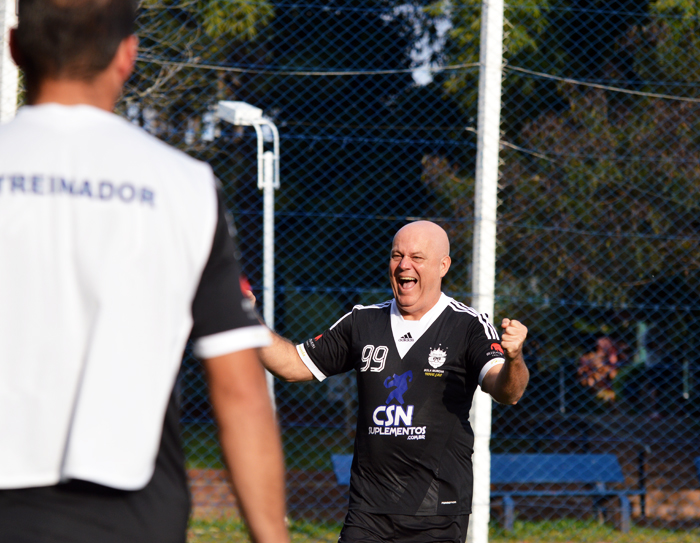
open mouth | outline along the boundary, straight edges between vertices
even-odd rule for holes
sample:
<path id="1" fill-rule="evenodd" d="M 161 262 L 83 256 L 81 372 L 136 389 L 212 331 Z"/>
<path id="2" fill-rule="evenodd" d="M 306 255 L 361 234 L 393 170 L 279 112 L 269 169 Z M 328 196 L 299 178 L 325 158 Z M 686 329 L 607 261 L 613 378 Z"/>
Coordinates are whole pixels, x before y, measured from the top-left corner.
<path id="1" fill-rule="evenodd" d="M 400 287 L 404 289 L 412 289 L 417 283 L 417 279 L 412 277 L 398 277 L 397 281 Z"/>

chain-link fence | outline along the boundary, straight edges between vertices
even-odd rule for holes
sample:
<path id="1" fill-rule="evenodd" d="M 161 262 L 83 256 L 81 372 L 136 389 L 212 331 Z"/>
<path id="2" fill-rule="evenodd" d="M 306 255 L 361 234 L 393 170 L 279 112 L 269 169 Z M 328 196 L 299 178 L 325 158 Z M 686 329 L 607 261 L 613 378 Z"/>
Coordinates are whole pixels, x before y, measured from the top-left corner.
<path id="1" fill-rule="evenodd" d="M 496 322 L 506 315 L 524 321 L 530 329 L 526 350 L 532 383 L 517 407 L 493 407 L 492 453 L 548 455 L 567 466 L 582 455 L 613 454 L 623 476 L 607 480 L 611 494 L 568 480 L 543 484 L 511 480 L 493 487 L 493 534 L 498 532 L 511 502 L 520 535 L 535 534 L 545 524 L 555 531 L 575 520 L 576 530 L 625 513 L 615 491 L 625 491 L 630 501 L 633 528 L 696 528 L 700 523 L 700 396 L 700 128 L 700 4 L 686 0 L 552 1 L 512 0 L 505 8 L 496 302 Z M 354 306 L 391 299 L 386 270 L 391 236 L 405 222 L 424 217 L 442 224 L 451 236 L 453 264 L 443 290 L 469 304 L 472 238 L 481 2 L 469 1 L 326 0 L 298 2 L 254 0 L 143 0 L 138 23 L 140 57 L 117 111 L 155 135 L 214 166 L 236 219 L 244 270 L 262 300 L 262 197 L 257 188 L 257 150 L 254 130 L 218 122 L 213 112 L 219 100 L 242 100 L 263 109 L 281 134 L 281 184 L 275 203 L 275 329 L 296 342 L 321 332 Z M 353 452 L 356 398 L 352 374 L 306 385 L 276 382 L 275 391 L 288 468 L 289 517 L 316 522 L 343 519 L 348 489 L 337 485 L 329 455 Z M 187 356 L 180 379 L 184 437 L 197 512 L 217 514 L 234 508 L 226 483 L 199 363 Z M 653 531 L 638 532 L 635 541 L 656 540 Z"/>
<path id="2" fill-rule="evenodd" d="M 503 107 L 503 141 L 499 220 L 498 313 L 519 315 L 530 324 L 529 359 L 533 379 L 527 397 L 516 409 L 495 408 L 492 451 L 528 453 L 614 453 L 625 478 L 617 487 L 639 491 L 630 497 L 634 522 L 640 525 L 698 526 L 700 515 L 698 423 L 700 363 L 695 355 L 700 337 L 698 192 L 700 188 L 700 96 L 697 46 L 700 5 L 687 1 L 514 2 L 507 5 Z M 596 509 L 581 498 L 529 498 L 515 504 L 521 519 L 572 517 L 589 519 Z"/>
<path id="3" fill-rule="evenodd" d="M 499 208 L 496 317 L 513 316 L 529 324 L 528 361 L 533 376 L 526 397 L 516 408 L 494 408 L 492 453 L 555 454 L 565 462 L 581 454 L 613 454 L 624 475 L 609 488 L 628 491 L 634 525 L 696 526 L 700 519 L 700 485 L 693 461 L 699 455 L 698 425 L 699 267 L 700 121 L 697 46 L 700 9 L 694 2 L 596 1 L 509 2 L 505 15 L 500 202 Z M 281 185 L 276 202 L 275 328 L 298 342 L 323 330 L 354 306 L 391 298 L 385 271 L 392 233 L 415 217 L 442 223 L 451 236 L 453 264 L 444 291 L 469 303 L 477 104 L 480 2 L 331 1 L 312 3 L 249 1 L 169 2 L 145 1 L 139 21 L 141 57 L 119 111 L 163 139 L 212 164 L 224 186 L 237 221 L 244 268 L 261 298 L 262 200 L 256 185 L 256 138 L 253 130 L 217 123 L 213 111 L 218 100 L 241 100 L 262 108 L 282 132 Z M 341 520 L 348 494 L 334 482 L 330 453 L 352 451 L 356 399 L 352 375 L 321 384 L 276 384 L 277 407 L 286 451 L 290 516 L 314 521 Z M 199 367 L 188 358 L 182 375 L 183 421 L 196 501 L 199 507 L 229 505 Z M 577 494 L 576 484 L 527 485 L 510 480 L 509 490 L 521 531 L 544 520 L 595 522 L 606 512 L 621 516 L 620 502 L 610 496 Z M 494 491 L 494 520 L 506 515 L 502 495 Z"/>

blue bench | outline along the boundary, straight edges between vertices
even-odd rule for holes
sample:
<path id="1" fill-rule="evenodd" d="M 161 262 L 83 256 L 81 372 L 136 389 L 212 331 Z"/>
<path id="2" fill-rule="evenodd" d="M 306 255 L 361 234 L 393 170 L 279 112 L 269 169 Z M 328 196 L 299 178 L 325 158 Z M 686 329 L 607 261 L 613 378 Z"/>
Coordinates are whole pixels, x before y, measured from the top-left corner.
<path id="1" fill-rule="evenodd" d="M 350 480 L 352 459 L 353 455 L 349 454 L 332 454 L 331 459 L 338 486 L 349 486 Z"/>
<path id="2" fill-rule="evenodd" d="M 617 490 L 608 488 L 608 484 L 624 484 L 624 476 L 615 454 L 491 454 L 491 469 L 492 497 L 501 498 L 504 511 L 504 527 L 507 532 L 513 529 L 515 504 L 513 497 L 592 497 L 597 510 L 604 499 L 619 498 L 621 519 L 619 525 L 621 531 L 628 532 L 630 528 L 631 505 L 628 496 L 643 494 L 641 490 Z M 527 487 L 504 490 L 493 490 L 500 485 L 519 486 Z M 562 485 L 562 489 L 551 488 L 553 485 Z"/>
<path id="3" fill-rule="evenodd" d="M 630 528 L 631 507 L 628 496 L 643 494 L 641 490 L 619 490 L 609 489 L 606 484 L 624 484 L 624 477 L 618 461 L 614 454 L 491 454 L 491 481 L 492 485 L 491 498 L 501 498 L 504 511 L 504 527 L 506 531 L 512 530 L 515 516 L 515 508 L 514 497 L 591 497 L 594 501 L 594 507 L 598 508 L 603 499 L 619 498 L 621 520 L 619 526 L 621 531 L 628 532 Z M 352 454 L 332 454 L 331 459 L 338 485 L 345 486 L 349 485 L 352 459 Z M 492 490 L 499 485 L 527 485 L 528 489 Z M 563 485 L 565 489 L 537 488 L 545 485 Z M 696 458 L 696 464 L 700 474 L 700 458 Z M 571 490 L 572 485 L 579 487 Z"/>

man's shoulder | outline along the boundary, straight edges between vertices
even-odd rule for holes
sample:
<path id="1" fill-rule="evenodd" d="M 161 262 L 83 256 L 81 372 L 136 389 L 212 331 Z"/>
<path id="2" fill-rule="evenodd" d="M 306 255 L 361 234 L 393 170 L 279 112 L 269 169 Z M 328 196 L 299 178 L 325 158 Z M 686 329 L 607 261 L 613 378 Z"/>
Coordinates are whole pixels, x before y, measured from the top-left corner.
<path id="1" fill-rule="evenodd" d="M 39 142 L 60 139 L 66 146 L 74 142 L 97 152 L 122 155 L 123 160 L 137 165 L 141 162 L 148 163 L 158 163 L 162 166 L 189 171 L 210 169 L 207 164 L 194 158 L 162 141 L 139 126 L 116 114 L 88 105 L 65 106 L 58 104 L 44 104 L 36 106 L 25 106 L 20 109 L 14 119 L 0 127 L 0 139 L 30 137 Z"/>
<path id="2" fill-rule="evenodd" d="M 358 304 L 353 307 L 353 311 L 373 310 L 377 310 L 385 312 L 390 309 L 393 302 L 393 299 L 379 303 L 367 305 Z"/>
<path id="3" fill-rule="evenodd" d="M 441 316 L 446 319 L 455 330 L 471 330 L 468 333 L 484 334 L 488 339 L 498 340 L 499 337 L 498 332 L 494 326 L 490 321 L 488 315 L 484 313 L 480 313 L 475 309 L 463 303 L 447 297 L 447 305 Z"/>
<path id="4" fill-rule="evenodd" d="M 373 322 L 377 319 L 383 319 L 389 317 L 393 300 L 389 300 L 381 303 L 366 305 L 355 305 L 352 310 L 346 313 L 335 322 L 331 328 L 332 329 L 341 324 L 344 326 L 353 326 L 359 323 Z"/>
<path id="5" fill-rule="evenodd" d="M 379 303 L 368 305 L 355 305 L 350 314 L 358 318 L 374 318 L 387 316 L 390 314 L 393 300 L 394 299 Z"/>
<path id="6" fill-rule="evenodd" d="M 471 307 L 448 296 L 445 296 L 445 311 L 442 313 L 449 318 L 461 318 L 467 320 L 485 318 L 484 316 L 479 314 L 477 310 Z"/>
<path id="7" fill-rule="evenodd" d="M 115 139 L 119 137 L 119 145 L 128 145 L 135 154 L 155 159 L 181 167 L 199 169 L 210 169 L 206 163 L 196 159 L 184 152 L 161 140 L 140 127 L 117 115 L 112 113 L 105 122 L 109 122 L 112 126 Z"/>

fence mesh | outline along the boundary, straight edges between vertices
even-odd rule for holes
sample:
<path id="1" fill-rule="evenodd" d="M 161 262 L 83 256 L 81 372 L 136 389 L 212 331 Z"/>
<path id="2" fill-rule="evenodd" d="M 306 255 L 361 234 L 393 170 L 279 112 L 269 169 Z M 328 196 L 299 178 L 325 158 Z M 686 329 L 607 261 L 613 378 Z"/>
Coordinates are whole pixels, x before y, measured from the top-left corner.
<path id="1" fill-rule="evenodd" d="M 529 393 L 516 409 L 494 408 L 493 452 L 566 453 L 611 453 L 616 455 L 626 480 L 616 488 L 638 489 L 641 494 L 631 497 L 633 519 L 641 525 L 697 526 L 700 518 L 697 423 L 699 365 L 694 353 L 699 339 L 698 267 L 699 113 L 697 34 L 700 13 L 695 3 L 658 1 L 511 3 L 507 6 L 503 106 L 503 143 L 500 198 L 498 275 L 498 313 L 520 315 L 530 324 L 529 361 L 533 375 Z M 515 498 L 517 511 L 523 519 L 558 517 L 592 518 L 597 508 L 575 499 L 542 500 Z M 620 506 L 613 502 L 608 510 L 614 514 Z"/>
<path id="2" fill-rule="evenodd" d="M 526 322 L 530 331 L 526 348 L 532 383 L 517 407 L 493 407 L 492 453 L 545 455 L 614 454 L 624 476 L 608 488 L 630 491 L 633 528 L 697 528 L 700 523 L 699 363 L 696 354 L 700 345 L 700 57 L 700 5 L 686 0 L 549 1 L 511 0 L 505 7 L 503 93 L 495 322 L 506 315 Z M 281 134 L 281 187 L 275 194 L 275 329 L 297 342 L 323 331 L 354 306 L 390 299 L 386 269 L 392 233 L 408 221 L 423 217 L 442 224 L 451 236 L 453 264 L 443 287 L 446 293 L 469 304 L 481 2 L 469 1 L 327 0 L 296 2 L 254 0 L 142 0 L 138 18 L 139 58 L 117 112 L 169 143 L 213 165 L 236 219 L 244 270 L 262 301 L 262 197 L 257 187 L 256 135 L 252 129 L 219 123 L 213 113 L 218 100 L 241 100 L 262 108 Z M 274 385 L 286 457 L 289 517 L 317 523 L 343 518 L 348 491 L 336 484 L 329 455 L 352 452 L 356 401 L 353 375 L 316 383 Z M 515 528 L 524 537 L 573 525 L 579 531 L 607 519 L 596 541 L 620 524 L 620 500 L 576 494 L 576 484 L 527 485 L 513 482 L 494 487 L 492 535 L 499 536 L 506 508 L 499 492 L 514 492 Z M 183 431 L 197 512 L 225 514 L 236 510 L 226 484 L 200 364 L 187 354 L 180 377 Z M 634 541 L 658 541 L 653 530 L 637 532 Z"/>
<path id="3" fill-rule="evenodd" d="M 634 525 L 696 527 L 700 517 L 699 480 L 693 463 L 698 451 L 698 282 L 699 178 L 698 6 L 691 1 L 514 1 L 506 4 L 505 25 L 496 317 L 518 317 L 531 328 L 526 354 L 533 378 L 525 398 L 516 408 L 494 407 L 492 453 L 614 454 L 625 477 L 610 488 L 629 491 Z M 139 20 L 141 50 L 136 71 L 119 106 L 120 112 L 152 133 L 213 165 L 237 220 L 244 268 L 258 297 L 262 299 L 262 200 L 256 185 L 256 137 L 253 130 L 217 123 L 212 111 L 219 100 L 242 100 L 262 108 L 281 130 L 281 187 L 276 196 L 275 329 L 298 342 L 325 329 L 353 306 L 391 298 L 385 269 L 391 236 L 405 222 L 424 217 L 441 223 L 452 237 L 453 264 L 444 291 L 458 299 L 469 302 L 481 3 L 475 2 L 328 1 L 312 3 L 227 0 L 188 2 L 144 1 Z M 317 522 L 342 519 L 347 495 L 331 473 L 330 453 L 353 451 L 356 397 L 352 375 L 321 384 L 276 384 L 276 399 L 286 454 L 290 517 Z M 181 379 L 185 439 L 198 507 L 225 508 L 233 503 L 225 491 L 204 384 L 197 364 L 187 357 Z M 512 485 L 507 491 L 542 491 L 540 496 L 514 497 L 518 529 L 526 533 L 542 521 L 594 523 L 608 518 L 619 526 L 620 501 L 575 494 L 576 486 Z M 493 531 L 498 532 L 505 507 L 495 494 Z"/>

